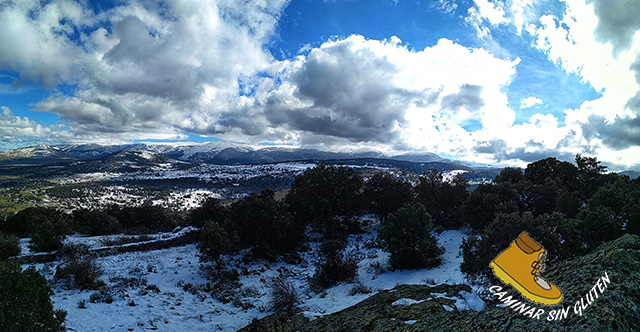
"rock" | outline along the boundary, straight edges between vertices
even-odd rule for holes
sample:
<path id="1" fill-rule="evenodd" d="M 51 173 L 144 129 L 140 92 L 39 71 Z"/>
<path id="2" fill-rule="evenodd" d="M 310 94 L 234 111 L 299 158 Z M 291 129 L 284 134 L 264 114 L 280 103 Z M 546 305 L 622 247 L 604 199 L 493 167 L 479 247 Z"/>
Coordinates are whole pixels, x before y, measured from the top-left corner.
<path id="1" fill-rule="evenodd" d="M 604 244 L 590 254 L 550 266 L 543 275 L 545 279 L 556 284 L 564 292 L 564 299 L 556 306 L 533 305 L 546 311 L 539 320 L 517 313 L 513 309 L 495 306 L 500 302 L 489 303 L 483 311 L 447 311 L 444 306 L 455 308 L 455 300 L 449 299 L 459 297 L 460 291 L 471 291 L 468 285 L 440 285 L 433 287 L 422 285 L 400 285 L 391 290 L 380 292 L 347 309 L 311 321 L 302 314 L 300 310 L 280 312 L 255 321 L 240 331 L 409 331 L 631 331 L 637 331 L 640 324 L 640 236 L 627 235 Z M 574 312 L 574 305 L 590 291 L 605 271 L 612 283 L 584 310 L 581 316 Z M 548 313 L 561 308 L 570 309 L 566 319 L 547 321 Z M 508 292 L 527 304 L 532 305 L 511 287 L 504 287 Z M 411 299 L 417 302 L 403 300 L 410 305 L 391 305 L 401 299 Z M 432 293 L 446 293 L 446 297 L 431 296 Z"/>

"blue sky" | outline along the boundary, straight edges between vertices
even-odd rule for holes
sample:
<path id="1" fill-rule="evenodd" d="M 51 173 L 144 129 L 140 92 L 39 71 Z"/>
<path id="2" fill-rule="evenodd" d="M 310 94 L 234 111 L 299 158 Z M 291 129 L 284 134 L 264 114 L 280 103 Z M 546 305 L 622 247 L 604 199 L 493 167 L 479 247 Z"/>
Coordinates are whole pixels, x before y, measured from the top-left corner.
<path id="1" fill-rule="evenodd" d="M 174 1 L 127 0 L 119 1 L 0 1 L 0 150 L 42 143 L 58 144 L 225 140 L 250 144 L 281 144 L 333 150 L 365 149 L 392 153 L 429 151 L 471 163 L 522 166 L 544 155 L 570 161 L 576 153 L 595 156 L 615 168 L 638 168 L 640 161 L 639 95 L 640 3 L 630 0 L 395 0 L 273 0 L 242 2 L 230 0 Z"/>

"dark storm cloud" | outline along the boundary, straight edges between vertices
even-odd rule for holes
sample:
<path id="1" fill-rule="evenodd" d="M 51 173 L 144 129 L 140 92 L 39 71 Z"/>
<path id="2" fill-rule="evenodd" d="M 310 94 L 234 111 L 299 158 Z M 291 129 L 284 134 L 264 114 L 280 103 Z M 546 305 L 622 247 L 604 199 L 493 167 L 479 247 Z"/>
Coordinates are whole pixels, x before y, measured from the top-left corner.
<path id="1" fill-rule="evenodd" d="M 184 57 L 188 50 L 189 41 L 184 39 L 179 33 L 175 32 L 161 39 L 153 37 L 150 31 L 140 19 L 134 16 L 130 16 L 115 24 L 114 32 L 119 42 L 104 55 L 103 59 L 110 65 L 121 70 L 102 73 L 96 76 L 96 82 L 102 89 L 109 90 L 117 94 L 137 93 L 152 97 L 170 98 L 175 101 L 183 101 L 195 98 L 203 92 L 202 84 L 212 79 L 204 76 Z"/>
<path id="2" fill-rule="evenodd" d="M 518 148 L 502 156 L 501 160 L 511 160 L 518 159 L 523 161 L 527 163 L 531 163 L 536 161 L 550 157 L 554 157 L 559 160 L 564 161 L 574 161 L 575 155 L 571 153 L 565 152 L 561 152 L 555 149 L 546 149 L 542 148 L 538 150 L 529 150 L 526 148 Z"/>
<path id="3" fill-rule="evenodd" d="M 640 91 L 638 91 L 634 97 L 633 97 L 628 101 L 626 106 L 635 112 L 635 113 L 640 115 Z M 640 84 L 640 54 L 639 57 L 630 67 L 630 71 L 631 70 L 635 72 L 636 81 Z"/>
<path id="4" fill-rule="evenodd" d="M 583 132 L 586 138 L 601 138 L 604 144 L 610 147 L 618 150 L 640 145 L 640 118 L 616 117 L 613 122 L 607 123 L 604 117 L 593 115 L 589 117 L 589 118 L 587 123 L 582 125 Z"/>
<path id="5" fill-rule="evenodd" d="M 555 157 L 560 160 L 569 161 L 573 160 L 573 154 L 559 151 L 559 146 L 553 149 L 549 149 L 542 144 L 531 140 L 524 145 L 526 146 L 513 149 L 509 149 L 507 142 L 501 139 L 496 139 L 486 142 L 479 142 L 472 150 L 478 153 L 482 153 L 491 154 L 495 157 L 497 161 L 520 160 L 528 163 L 547 158 L 548 157 Z"/>
<path id="6" fill-rule="evenodd" d="M 478 153 L 495 154 L 493 155 L 503 154 L 507 151 L 508 147 L 507 142 L 501 139 L 496 139 L 486 142 L 478 142 L 474 148 L 473 146 L 473 151 Z"/>
<path id="7" fill-rule="evenodd" d="M 619 150 L 625 149 L 634 146 L 640 145 L 640 90 L 627 102 L 626 106 L 636 114 L 636 118 L 630 117 L 617 117 L 609 122 L 603 116 L 591 115 L 588 119 L 587 123 L 581 125 L 583 134 L 587 139 L 596 138 L 600 138 L 604 144 L 614 149 Z M 640 84 L 640 58 L 631 65 L 630 69 L 635 72 L 636 80 Z"/>
<path id="8" fill-rule="evenodd" d="M 303 139 L 307 132 L 316 140 L 324 135 L 360 142 L 371 141 L 389 143 L 399 137 L 399 126 L 404 125 L 404 112 L 413 103 L 424 105 L 436 102 L 432 92 L 409 91 L 396 86 L 395 77 L 399 69 L 386 58 L 367 48 L 357 48 L 354 40 L 348 39 L 312 51 L 302 64 L 291 73 L 291 82 L 296 88 L 293 96 L 299 104 L 291 106 L 277 96 L 272 96 L 265 108 L 265 115 L 270 125 L 275 127 L 286 126 L 294 130 L 302 132 Z"/>
<path id="9" fill-rule="evenodd" d="M 603 42 L 611 42 L 614 54 L 618 54 L 622 51 L 629 49 L 633 41 L 634 36 L 640 28 L 640 1 L 634 0 L 588 0 L 587 3 L 592 3 L 598 18 L 598 24 L 596 28 L 596 37 Z M 602 139 L 602 143 L 614 149 L 623 149 L 640 144 L 640 118 L 624 117 L 617 117 L 611 122 L 607 122 L 604 117 L 593 115 L 588 118 L 588 122 L 582 125 L 583 134 L 588 138 L 596 137 Z M 640 90 L 627 102 L 626 106 L 640 117 Z M 640 85 L 640 58 L 630 66 L 630 70 L 635 72 L 636 80 Z"/>
<path id="10" fill-rule="evenodd" d="M 631 45 L 635 32 L 640 29 L 640 1 L 634 0 L 587 0 L 587 3 L 594 3 L 595 12 L 598 17 L 598 24 L 596 30 L 596 36 L 602 40 L 611 42 L 616 52 L 626 49 Z"/>
<path id="11" fill-rule="evenodd" d="M 465 107 L 470 111 L 476 111 L 482 108 L 485 103 L 484 99 L 480 96 L 482 91 L 482 87 L 477 85 L 473 85 L 465 84 L 460 87 L 460 91 L 458 93 L 445 96 L 442 99 L 442 106 L 447 109 L 455 111 L 459 110 L 461 107 Z"/>

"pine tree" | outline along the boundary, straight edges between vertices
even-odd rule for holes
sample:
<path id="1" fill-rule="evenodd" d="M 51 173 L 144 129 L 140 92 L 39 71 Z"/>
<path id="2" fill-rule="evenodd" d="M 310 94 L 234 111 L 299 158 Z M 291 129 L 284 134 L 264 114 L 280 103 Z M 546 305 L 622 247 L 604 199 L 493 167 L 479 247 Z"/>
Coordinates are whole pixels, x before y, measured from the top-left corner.
<path id="1" fill-rule="evenodd" d="M 388 215 L 380 232 L 380 238 L 385 242 L 387 250 L 391 253 L 390 262 L 393 268 L 404 269 L 432 267 L 438 266 L 441 262 L 440 256 L 443 251 L 437 246 L 437 242 L 434 236 L 430 234 L 431 229 L 430 224 L 430 216 L 423 205 L 419 204 L 409 206 L 405 206 L 394 213 Z"/>

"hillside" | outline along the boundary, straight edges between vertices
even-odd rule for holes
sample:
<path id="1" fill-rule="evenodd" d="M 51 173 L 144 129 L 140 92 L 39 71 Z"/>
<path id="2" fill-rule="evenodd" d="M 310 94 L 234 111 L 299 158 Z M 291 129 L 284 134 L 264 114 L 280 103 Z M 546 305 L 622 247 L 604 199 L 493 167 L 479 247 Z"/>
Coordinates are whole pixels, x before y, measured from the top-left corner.
<path id="1" fill-rule="evenodd" d="M 459 174 L 473 186 L 492 180 L 501 169 L 483 168 L 473 168 L 460 163 L 444 159 L 430 153 L 387 156 L 372 152 L 338 153 L 288 147 L 271 147 L 253 146 L 223 142 L 209 142 L 198 144 L 171 144 L 167 143 L 118 145 L 66 145 L 56 146 L 42 145 L 0 152 L 0 210 L 15 212 L 26 207 L 43 205 L 58 207 L 69 210 L 78 206 L 91 208 L 123 203 L 138 205 L 148 200 L 164 206 L 172 206 L 184 209 L 202 201 L 206 195 L 224 199 L 233 199 L 251 192 L 258 192 L 267 188 L 278 190 L 289 187 L 296 176 L 319 162 L 348 165 L 368 174 L 382 170 L 409 172 L 412 178 L 435 169 L 449 177 Z M 194 192 L 201 193 L 202 199 L 192 200 Z"/>
<path id="2" fill-rule="evenodd" d="M 293 314 L 281 312 L 252 323 L 240 331 L 525 331 L 636 331 L 640 325 L 640 237 L 633 235 L 624 235 L 616 240 L 606 243 L 590 254 L 552 266 L 544 277 L 555 282 L 563 290 L 565 297 L 559 305 L 543 308 L 545 313 L 541 320 L 537 320 L 521 314 L 510 308 L 497 306 L 498 301 L 488 301 L 486 308 L 480 311 L 469 310 L 460 299 L 472 289 L 466 285 L 440 285 L 433 287 L 425 285 L 400 285 L 391 290 L 383 291 L 353 306 L 339 312 L 312 320 L 299 313 Z M 612 282 L 598 298 L 584 309 L 582 317 L 574 312 L 574 305 L 591 290 L 605 271 Z M 547 313 L 561 308 L 570 309 L 566 318 L 551 321 L 547 321 Z M 513 289 L 507 288 L 508 293 L 513 294 Z"/>
<path id="3" fill-rule="evenodd" d="M 271 146 L 240 144 L 227 142 L 206 142 L 204 143 L 148 143 L 113 145 L 85 144 L 81 145 L 60 145 L 56 146 L 40 145 L 12 150 L 0 151 L 0 165 L 47 165 L 72 161 L 93 160 L 124 152 L 155 154 L 186 162 L 191 162 L 224 165 L 270 163 L 310 160 L 334 160 L 367 158 L 372 159 L 387 159 L 420 163 L 437 162 L 452 163 L 452 161 L 442 158 L 432 153 L 417 153 L 394 155 L 385 155 L 379 152 L 373 151 L 343 152 L 331 152 L 313 149 L 287 146 Z"/>

